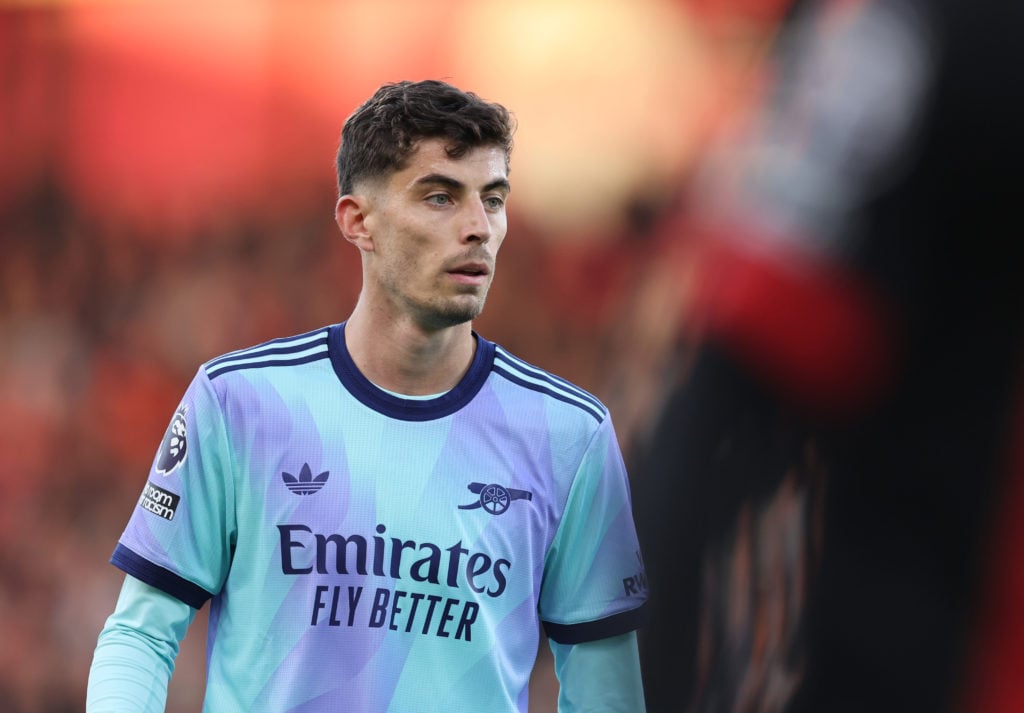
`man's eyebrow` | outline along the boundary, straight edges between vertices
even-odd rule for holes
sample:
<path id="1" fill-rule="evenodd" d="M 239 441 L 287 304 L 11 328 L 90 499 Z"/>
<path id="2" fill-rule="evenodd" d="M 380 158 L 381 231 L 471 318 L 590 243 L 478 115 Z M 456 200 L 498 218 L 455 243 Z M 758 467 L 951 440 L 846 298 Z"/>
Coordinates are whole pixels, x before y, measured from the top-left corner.
<path id="1" fill-rule="evenodd" d="M 447 175 L 434 173 L 435 174 L 428 174 L 417 179 L 413 185 L 438 185 L 443 186 L 455 191 L 463 190 L 466 187 L 464 183 Z M 510 184 L 507 179 L 501 178 L 490 182 L 483 187 L 482 192 L 487 192 L 500 189 L 507 192 L 510 191 Z"/>
<path id="2" fill-rule="evenodd" d="M 487 192 L 495 190 L 504 190 L 506 193 L 510 191 L 511 186 L 507 179 L 502 178 L 491 182 L 484 186 L 483 192 Z"/>

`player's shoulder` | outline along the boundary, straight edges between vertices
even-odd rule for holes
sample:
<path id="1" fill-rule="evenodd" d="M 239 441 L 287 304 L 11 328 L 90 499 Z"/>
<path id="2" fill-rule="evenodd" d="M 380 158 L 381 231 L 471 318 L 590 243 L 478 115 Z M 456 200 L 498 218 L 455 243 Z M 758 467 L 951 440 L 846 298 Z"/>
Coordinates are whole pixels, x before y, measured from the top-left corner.
<path id="1" fill-rule="evenodd" d="M 331 326 L 326 326 L 308 332 L 274 339 L 218 356 L 202 364 L 200 368 L 211 381 L 230 373 L 245 370 L 298 365 L 329 358 L 329 342 Z"/>
<path id="2" fill-rule="evenodd" d="M 498 376 L 519 387 L 541 394 L 552 401 L 555 406 L 592 419 L 599 425 L 608 418 L 608 409 L 598 397 L 568 380 L 552 373 L 517 356 L 498 344 L 495 344 L 492 371 Z"/>

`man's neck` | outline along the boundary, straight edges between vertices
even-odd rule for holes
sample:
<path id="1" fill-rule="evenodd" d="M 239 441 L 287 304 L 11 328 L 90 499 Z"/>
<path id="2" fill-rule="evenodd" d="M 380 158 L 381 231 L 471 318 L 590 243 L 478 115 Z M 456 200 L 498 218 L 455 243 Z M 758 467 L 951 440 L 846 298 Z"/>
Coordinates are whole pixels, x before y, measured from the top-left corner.
<path id="1" fill-rule="evenodd" d="M 358 304 L 345 325 L 346 346 L 355 364 L 363 375 L 373 383 L 387 390 L 408 395 L 424 395 L 444 392 L 456 386 L 470 367 L 475 354 L 476 344 L 469 322 L 438 330 L 424 330 L 410 320 L 390 320 L 374 319 Z"/>

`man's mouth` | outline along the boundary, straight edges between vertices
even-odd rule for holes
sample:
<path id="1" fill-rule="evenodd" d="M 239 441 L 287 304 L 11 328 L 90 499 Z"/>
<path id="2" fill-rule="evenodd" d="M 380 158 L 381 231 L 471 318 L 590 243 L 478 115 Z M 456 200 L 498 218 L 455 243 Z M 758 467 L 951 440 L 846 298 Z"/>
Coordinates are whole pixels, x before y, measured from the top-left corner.
<path id="1" fill-rule="evenodd" d="M 469 263 L 455 267 L 447 272 L 459 283 L 473 285 L 481 285 L 485 282 L 490 271 L 487 265 L 482 263 Z"/>

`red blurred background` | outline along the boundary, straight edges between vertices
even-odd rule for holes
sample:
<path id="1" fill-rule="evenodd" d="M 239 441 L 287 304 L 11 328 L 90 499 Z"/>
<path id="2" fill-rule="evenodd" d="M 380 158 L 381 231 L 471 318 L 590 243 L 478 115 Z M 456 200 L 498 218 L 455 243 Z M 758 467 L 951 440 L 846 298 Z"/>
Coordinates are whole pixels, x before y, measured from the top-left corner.
<path id="1" fill-rule="evenodd" d="M 492 0 L 380 1 L 119 2 L 79 1 L 0 4 L 0 632 L 0 708 L 11 713 L 81 711 L 95 637 L 114 603 L 122 575 L 105 563 L 131 510 L 169 416 L 198 364 L 220 353 L 346 318 L 359 288 L 359 257 L 335 233 L 333 159 L 342 120 L 382 82 L 439 77 L 510 107 L 518 118 L 509 236 L 480 331 L 524 357 L 595 391 L 612 409 L 626 453 L 657 402 L 687 275 L 673 259 L 685 241 L 687 184 L 705 149 L 745 116 L 757 88 L 758 68 L 781 10 L 782 0 L 533 0 L 512 4 Z M 203 635 L 201 620 L 187 638 L 171 688 L 169 711 L 199 710 L 202 693 Z M 532 710 L 553 711 L 554 681 L 542 646 Z"/>

